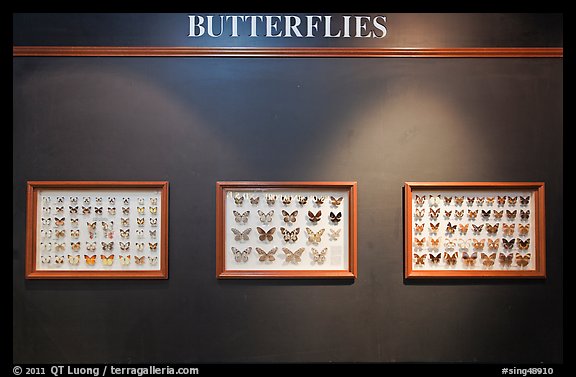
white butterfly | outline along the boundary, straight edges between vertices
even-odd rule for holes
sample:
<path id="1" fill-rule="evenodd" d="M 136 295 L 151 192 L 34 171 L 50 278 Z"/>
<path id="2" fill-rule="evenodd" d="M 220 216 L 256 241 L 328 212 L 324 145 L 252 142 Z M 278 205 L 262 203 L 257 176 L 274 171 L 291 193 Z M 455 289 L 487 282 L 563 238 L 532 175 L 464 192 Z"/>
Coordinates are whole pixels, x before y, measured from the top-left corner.
<path id="1" fill-rule="evenodd" d="M 273 218 L 274 210 L 269 211 L 271 212 L 265 213 L 260 210 L 258 210 L 258 214 L 261 222 L 266 223 L 271 222 Z M 245 220 L 244 222 L 246 222 Z"/>
<path id="2" fill-rule="evenodd" d="M 152 227 L 156 227 L 157 225 L 158 219 L 156 218 L 150 218 L 149 221 L 150 219 L 150 224 Z"/>
<path id="3" fill-rule="evenodd" d="M 440 194 L 436 196 L 430 195 L 429 199 L 428 201 L 430 206 L 439 206 L 441 203 L 442 205 L 443 200 Z"/>
<path id="4" fill-rule="evenodd" d="M 47 263 L 48 265 L 51 261 L 51 256 L 41 256 L 41 259 L 42 263 Z"/>
<path id="5" fill-rule="evenodd" d="M 51 207 L 43 207 L 42 210 L 45 215 L 49 215 L 51 211 Z"/>
<path id="6" fill-rule="evenodd" d="M 328 248 L 324 248 L 324 249 L 320 251 L 316 250 L 318 249 L 312 248 L 312 256 L 313 262 L 315 262 L 319 264 L 323 264 L 325 262 L 326 258 L 326 254 L 328 250 Z"/>
<path id="7" fill-rule="evenodd" d="M 121 237 L 124 238 L 129 238 L 130 236 L 130 229 L 121 229 L 120 232 Z"/>
<path id="8" fill-rule="evenodd" d="M 102 227 L 104 231 L 112 230 L 114 225 L 114 223 L 113 221 L 107 222 L 102 221 Z"/>
<path id="9" fill-rule="evenodd" d="M 252 247 L 249 247 L 243 251 L 241 251 L 234 247 L 231 247 L 232 251 L 234 255 L 235 261 L 239 263 L 244 263 L 248 261 L 248 256 L 251 252 Z"/>
<path id="10" fill-rule="evenodd" d="M 149 231 L 150 237 L 150 238 L 155 239 L 157 234 L 157 231 L 155 230 L 151 230 Z"/>
<path id="11" fill-rule="evenodd" d="M 248 217 L 250 213 L 250 211 L 247 211 L 242 214 L 234 210 L 233 213 L 235 217 L 235 221 L 238 223 L 247 223 L 248 221 Z"/>
<path id="12" fill-rule="evenodd" d="M 79 221 L 79 219 L 70 219 L 71 226 L 74 227 L 78 227 Z"/>
<path id="13" fill-rule="evenodd" d="M 144 198 L 138 198 L 137 200 L 139 205 L 144 205 Z"/>
<path id="14" fill-rule="evenodd" d="M 86 250 L 89 251 L 95 251 L 96 249 L 96 242 L 86 242 Z"/>
<path id="15" fill-rule="evenodd" d="M 101 205 L 102 203 L 102 197 L 98 197 L 94 200 L 96 200 L 96 204 Z"/>
<path id="16" fill-rule="evenodd" d="M 130 201 L 130 198 L 123 198 L 122 200 L 124 205 L 127 205 L 125 206 L 129 205 Z"/>
<path id="17" fill-rule="evenodd" d="M 48 242 L 50 243 L 40 243 L 41 250 L 44 251 L 48 252 L 51 251 L 52 247 L 52 243 Z"/>
<path id="18" fill-rule="evenodd" d="M 69 264 L 74 265 L 78 265 L 80 260 L 80 255 L 67 255 Z"/>
<path id="19" fill-rule="evenodd" d="M 140 242 L 137 242 L 136 245 L 137 251 L 143 251 L 144 247 L 144 243 Z"/>
<path id="20" fill-rule="evenodd" d="M 58 203 L 63 203 L 64 201 L 64 197 L 58 197 L 56 198 L 57 202 Z"/>
<path id="21" fill-rule="evenodd" d="M 148 258 L 150 265 L 156 265 L 158 260 L 158 259 L 157 255 L 156 257 L 151 257 L 149 256 Z"/>
<path id="22" fill-rule="evenodd" d="M 78 197 L 76 196 L 74 197 L 69 197 L 70 203 L 73 204 L 77 204 L 78 202 Z"/>
<path id="23" fill-rule="evenodd" d="M 142 229 L 136 229 L 136 234 L 138 238 L 143 238 L 144 234 L 144 230 Z"/>
<path id="24" fill-rule="evenodd" d="M 278 196 L 270 194 L 266 194 L 266 198 L 267 204 L 272 205 L 274 204 Z"/>
<path id="25" fill-rule="evenodd" d="M 124 256 L 120 255 L 119 258 L 122 266 L 123 265 L 129 265 L 130 263 L 131 257 L 130 255 Z"/>
<path id="26" fill-rule="evenodd" d="M 110 205 L 115 205 L 116 198 L 110 197 L 108 197 L 109 206 Z"/>
<path id="27" fill-rule="evenodd" d="M 235 237 L 234 237 L 236 241 L 249 240 L 249 233 L 250 233 L 252 228 L 248 228 L 243 231 L 242 232 L 234 228 L 231 228 L 231 231 L 234 233 Z"/>
<path id="28" fill-rule="evenodd" d="M 330 240 L 337 240 L 339 238 L 341 231 L 341 229 L 336 230 L 330 229 L 330 233 L 329 236 Z"/>
<path id="29" fill-rule="evenodd" d="M 55 263 L 58 264 L 63 264 L 64 262 L 64 257 L 62 256 L 56 256 L 55 259 Z"/>
<path id="30" fill-rule="evenodd" d="M 123 251 L 128 251 L 130 247 L 130 243 L 129 241 L 127 242 L 119 242 L 120 248 Z"/>
<path id="31" fill-rule="evenodd" d="M 153 197 L 155 198 L 150 198 L 150 204 L 153 205 L 157 205 L 158 199 L 159 198 Z"/>
<path id="32" fill-rule="evenodd" d="M 57 252 L 66 250 L 65 249 L 65 243 L 56 243 L 55 246 L 55 251 Z"/>
<path id="33" fill-rule="evenodd" d="M 42 225 L 45 226 L 50 226 L 51 224 L 51 218 L 46 218 L 48 219 L 42 218 L 41 221 L 42 221 Z"/>
<path id="34" fill-rule="evenodd" d="M 43 205 L 48 205 L 50 202 L 51 198 L 49 197 L 42 197 L 42 201 Z"/>
<path id="35" fill-rule="evenodd" d="M 52 236 L 52 231 L 51 229 L 49 230 L 41 230 L 41 238 L 46 239 L 50 239 Z"/>
<path id="36" fill-rule="evenodd" d="M 129 218 L 121 218 L 121 225 L 124 226 L 129 226 Z"/>
<path id="37" fill-rule="evenodd" d="M 83 203 L 86 204 L 90 204 L 91 202 L 91 198 L 89 197 L 83 197 Z"/>
<path id="38" fill-rule="evenodd" d="M 461 249 L 469 249 L 471 245 L 471 241 L 468 239 L 459 239 L 458 242 L 458 247 Z"/>
<path id="39" fill-rule="evenodd" d="M 444 243 L 444 247 L 447 249 L 454 249 L 455 245 L 456 247 L 456 242 L 449 239 L 446 239 Z"/>
<path id="40" fill-rule="evenodd" d="M 80 233 L 79 229 L 74 229 L 76 230 L 72 230 L 70 231 L 71 235 L 71 238 L 79 238 Z"/>

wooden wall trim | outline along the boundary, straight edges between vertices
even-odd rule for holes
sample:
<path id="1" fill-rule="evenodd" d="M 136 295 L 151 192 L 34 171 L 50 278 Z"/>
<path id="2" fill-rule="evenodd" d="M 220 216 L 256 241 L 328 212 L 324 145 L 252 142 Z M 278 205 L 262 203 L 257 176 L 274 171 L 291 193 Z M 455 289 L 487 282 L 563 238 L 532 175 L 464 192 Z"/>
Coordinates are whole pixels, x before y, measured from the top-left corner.
<path id="1" fill-rule="evenodd" d="M 563 47 L 558 47 L 534 48 L 535 47 L 487 48 L 307 48 L 295 47 L 273 48 L 229 47 L 136 47 L 114 46 L 13 46 L 13 57 L 20 57 L 363 57 L 386 58 L 407 58 L 411 57 L 430 58 L 563 58 Z"/>

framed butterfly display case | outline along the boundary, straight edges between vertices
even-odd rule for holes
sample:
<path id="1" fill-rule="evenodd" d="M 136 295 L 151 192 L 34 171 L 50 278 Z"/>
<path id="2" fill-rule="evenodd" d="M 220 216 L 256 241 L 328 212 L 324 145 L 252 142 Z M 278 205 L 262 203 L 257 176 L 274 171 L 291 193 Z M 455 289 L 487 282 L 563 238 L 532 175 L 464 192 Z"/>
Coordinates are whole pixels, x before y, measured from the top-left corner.
<path id="1" fill-rule="evenodd" d="M 216 260 L 217 278 L 355 278 L 357 274 L 357 256 L 356 252 L 357 236 L 357 187 L 356 182 L 217 182 L 217 199 L 216 204 L 217 216 L 216 239 L 217 251 Z"/>
<path id="2" fill-rule="evenodd" d="M 545 201 L 544 182 L 515 182 L 507 183 L 495 182 L 406 182 L 405 190 L 405 278 L 545 278 Z"/>
<path id="3" fill-rule="evenodd" d="M 168 275 L 168 182 L 32 181 L 27 184 L 27 218 L 26 279 L 131 279 L 166 279 Z"/>

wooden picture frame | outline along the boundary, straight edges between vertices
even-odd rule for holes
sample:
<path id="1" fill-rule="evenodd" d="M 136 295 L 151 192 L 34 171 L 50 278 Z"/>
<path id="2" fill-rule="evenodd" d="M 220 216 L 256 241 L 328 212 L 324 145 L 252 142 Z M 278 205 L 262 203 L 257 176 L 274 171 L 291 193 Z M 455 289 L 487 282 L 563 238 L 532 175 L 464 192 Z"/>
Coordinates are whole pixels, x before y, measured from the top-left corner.
<path id="1" fill-rule="evenodd" d="M 162 181 L 28 181 L 27 187 L 26 260 L 26 279 L 168 279 L 168 182 Z"/>
<path id="2" fill-rule="evenodd" d="M 219 279 L 242 278 L 346 278 L 352 279 L 357 277 L 357 182 L 216 182 L 216 275 Z"/>
<path id="3" fill-rule="evenodd" d="M 545 227 L 545 186 L 543 182 L 406 182 L 404 186 L 405 278 L 546 278 Z"/>

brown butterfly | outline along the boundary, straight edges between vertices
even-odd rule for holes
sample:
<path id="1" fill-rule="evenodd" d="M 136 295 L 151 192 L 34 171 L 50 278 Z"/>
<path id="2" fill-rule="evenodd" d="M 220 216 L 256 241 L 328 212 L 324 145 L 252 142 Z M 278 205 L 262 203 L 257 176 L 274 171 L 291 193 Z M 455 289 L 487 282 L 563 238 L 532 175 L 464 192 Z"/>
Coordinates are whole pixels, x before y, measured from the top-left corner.
<path id="1" fill-rule="evenodd" d="M 490 267 L 494 265 L 496 258 L 496 253 L 491 253 L 490 255 L 484 254 L 486 253 L 481 253 L 482 264 L 487 267 Z"/>
<path id="2" fill-rule="evenodd" d="M 515 239 L 508 240 L 504 238 L 502 238 L 503 244 L 503 246 L 505 250 L 509 250 L 513 248 L 515 241 Z"/>
<path id="3" fill-rule="evenodd" d="M 495 199 L 495 197 L 486 197 L 486 201 L 487 205 L 492 205 L 494 203 Z"/>
<path id="4" fill-rule="evenodd" d="M 523 235 L 527 235 L 529 233 L 530 225 L 531 224 L 523 225 L 519 224 L 519 234 Z"/>
<path id="5" fill-rule="evenodd" d="M 257 227 L 257 230 L 259 234 L 259 240 L 262 241 L 267 241 L 265 240 L 272 241 L 273 239 L 273 235 L 276 230 L 276 227 L 273 227 L 267 231 L 266 231 L 260 227 Z"/>
<path id="6" fill-rule="evenodd" d="M 511 225 L 505 224 L 503 224 L 503 234 L 508 236 L 513 235 L 515 227 L 515 224 L 509 224 Z"/>
<path id="7" fill-rule="evenodd" d="M 268 205 L 274 205 L 276 200 L 277 196 L 272 194 L 266 194 L 266 201 Z"/>
<path id="8" fill-rule="evenodd" d="M 295 264 L 299 263 L 301 260 L 301 256 L 305 249 L 305 248 L 302 247 L 292 252 L 290 249 L 286 248 L 282 248 L 282 249 L 286 255 L 286 262 L 291 262 Z"/>
<path id="9" fill-rule="evenodd" d="M 483 250 L 485 245 L 485 239 L 477 240 L 478 239 L 473 239 L 473 243 L 472 244 L 474 249 L 481 250 Z"/>
<path id="10" fill-rule="evenodd" d="M 79 241 L 77 242 L 71 242 L 71 247 L 72 251 L 79 251 L 80 249 L 81 242 Z"/>
<path id="11" fill-rule="evenodd" d="M 306 228 L 306 230 L 308 237 L 308 241 L 314 243 L 320 243 L 321 241 L 321 237 L 323 234 L 325 230 L 324 228 L 315 233 L 310 228 Z"/>
<path id="12" fill-rule="evenodd" d="M 298 210 L 295 211 L 291 213 L 291 214 L 284 210 L 282 210 L 282 212 L 283 220 L 287 223 L 292 223 L 296 222 L 296 217 L 298 213 Z"/>
<path id="13" fill-rule="evenodd" d="M 456 230 L 457 226 L 456 224 L 452 225 L 451 222 L 449 222 L 446 227 L 446 233 L 450 234 L 454 234 Z"/>
<path id="14" fill-rule="evenodd" d="M 521 250 L 526 250 L 529 248 L 530 244 L 530 240 L 529 238 L 525 240 L 521 240 L 520 238 L 517 239 L 518 249 Z"/>
<path id="15" fill-rule="evenodd" d="M 464 215 L 464 210 L 458 211 L 457 209 L 455 212 L 455 217 L 458 219 L 462 219 Z"/>
<path id="16" fill-rule="evenodd" d="M 467 197 L 467 201 L 468 205 L 473 205 L 475 200 L 475 197 Z"/>
<path id="17" fill-rule="evenodd" d="M 450 196 L 451 197 L 446 197 L 445 195 L 444 200 L 445 205 L 450 205 L 452 201 L 452 197 Z"/>
<path id="18" fill-rule="evenodd" d="M 498 232 L 499 224 L 500 223 L 496 223 L 495 225 L 486 224 L 488 234 L 494 234 Z"/>
<path id="19" fill-rule="evenodd" d="M 450 255 L 449 253 L 445 252 L 444 255 L 444 257 L 446 264 L 451 265 L 455 265 L 457 262 L 458 256 L 458 252 L 453 253 L 455 254 Z"/>
<path id="20" fill-rule="evenodd" d="M 478 210 L 468 210 L 468 218 L 471 219 L 476 219 L 478 214 Z"/>
<path id="21" fill-rule="evenodd" d="M 511 207 L 512 206 L 516 205 L 518 197 L 516 196 L 514 197 L 508 197 L 508 203 Z"/>
<path id="22" fill-rule="evenodd" d="M 487 243 L 488 247 L 488 249 L 493 250 L 497 250 L 499 246 L 499 239 L 488 239 Z"/>
<path id="23" fill-rule="evenodd" d="M 255 196 L 248 198 L 250 199 L 250 203 L 253 205 L 258 205 L 259 203 L 260 197 L 256 196 Z"/>
<path id="24" fill-rule="evenodd" d="M 416 205 L 420 206 L 424 204 L 425 200 L 425 196 L 423 196 L 415 195 L 415 201 Z"/>
<path id="25" fill-rule="evenodd" d="M 145 256 L 140 256 L 142 257 L 135 256 L 135 263 L 138 265 L 143 265 L 145 261 Z"/>
<path id="26" fill-rule="evenodd" d="M 462 260 L 464 265 L 469 267 L 474 265 L 476 261 L 477 257 L 477 252 L 473 252 L 472 254 L 468 254 L 468 252 L 463 252 L 462 255 Z"/>
<path id="27" fill-rule="evenodd" d="M 443 254 L 439 253 L 436 255 L 429 253 L 429 257 L 432 263 L 435 264 L 439 263 L 440 260 L 442 255 Z"/>
<path id="28" fill-rule="evenodd" d="M 91 212 L 91 207 L 89 206 L 90 207 L 86 207 L 82 206 L 82 213 L 85 214 L 90 214 Z"/>
<path id="29" fill-rule="evenodd" d="M 241 205 L 243 203 L 244 199 L 244 195 L 240 194 L 235 194 L 233 198 L 236 205 Z"/>
<path id="30" fill-rule="evenodd" d="M 498 211 L 494 210 L 494 218 L 497 219 L 501 219 L 503 217 L 504 211 L 505 210 Z"/>
<path id="31" fill-rule="evenodd" d="M 469 226 L 469 224 L 461 224 L 457 225 L 459 226 L 459 232 L 463 234 L 466 234 L 468 230 Z"/>
<path id="32" fill-rule="evenodd" d="M 260 256 L 259 259 L 260 262 L 271 262 L 275 261 L 274 253 L 275 254 L 279 248 L 275 247 L 271 249 L 271 250 L 267 252 L 264 250 L 260 248 L 256 247 L 256 250 Z"/>
<path id="33" fill-rule="evenodd" d="M 439 229 L 440 223 L 435 223 L 437 224 L 430 223 L 430 233 L 437 233 L 438 229 Z"/>
<path id="34" fill-rule="evenodd" d="M 280 230 L 285 242 L 293 242 L 297 241 L 300 228 L 297 228 L 291 231 L 281 226 Z"/>
<path id="35" fill-rule="evenodd" d="M 103 207 L 94 207 L 94 210 L 95 214 L 100 215 L 103 213 Z"/>
<path id="36" fill-rule="evenodd" d="M 505 255 L 507 254 L 500 253 L 498 257 L 500 263 L 504 266 L 510 266 L 512 262 L 513 258 L 513 254 L 512 253 Z"/>
<path id="37" fill-rule="evenodd" d="M 477 197 L 476 200 L 478 206 L 479 204 L 479 206 L 483 205 L 485 198 L 483 197 Z"/>
<path id="38" fill-rule="evenodd" d="M 440 208 L 439 208 L 435 210 L 434 209 L 430 209 L 430 218 L 435 219 L 437 219 L 440 213 Z"/>
<path id="39" fill-rule="evenodd" d="M 326 197 L 324 196 L 314 196 L 313 199 L 316 205 L 322 205 Z"/>
<path id="40" fill-rule="evenodd" d="M 498 205 L 503 206 L 506 202 L 506 196 L 498 196 Z"/>
<path id="41" fill-rule="evenodd" d="M 339 212 L 336 214 L 335 214 L 332 212 L 330 212 L 329 216 L 331 221 L 335 223 L 341 222 L 340 221 L 342 217 L 342 213 L 340 212 Z"/>
<path id="42" fill-rule="evenodd" d="M 415 233 L 422 233 L 424 229 L 424 225 L 423 223 L 421 224 L 415 224 Z"/>
<path id="43" fill-rule="evenodd" d="M 343 199 L 343 197 L 335 198 L 334 196 L 330 196 L 331 204 L 334 206 L 339 206 L 341 203 Z"/>
<path id="44" fill-rule="evenodd" d="M 420 209 L 416 209 L 415 212 L 415 216 L 421 218 L 425 215 L 425 211 L 424 209 L 418 210 Z"/>
<path id="45" fill-rule="evenodd" d="M 309 211 L 308 212 L 309 221 L 314 223 L 318 222 L 321 218 L 322 213 L 323 212 L 319 211 L 315 214 L 313 212 Z"/>
<path id="46" fill-rule="evenodd" d="M 76 206 L 69 206 L 70 214 L 77 214 L 78 212 L 78 208 L 80 207 Z"/>
<path id="47" fill-rule="evenodd" d="M 458 196 L 454 198 L 456 206 L 457 205 L 462 205 L 464 201 L 464 196 L 460 196 L 459 198 Z"/>
<path id="48" fill-rule="evenodd" d="M 417 265 L 424 265 L 426 257 L 426 254 L 421 255 L 413 254 L 414 256 L 416 266 Z"/>
<path id="49" fill-rule="evenodd" d="M 527 211 L 521 210 L 520 211 L 520 216 L 522 220 L 528 220 L 530 215 L 530 210 L 525 210 Z"/>
<path id="50" fill-rule="evenodd" d="M 286 196 L 282 195 L 281 198 L 282 202 L 284 205 L 288 205 L 290 204 L 292 200 L 292 196 L 288 195 Z"/>
<path id="51" fill-rule="evenodd" d="M 431 238 L 429 238 L 429 247 L 433 249 L 437 249 L 439 247 L 440 243 L 440 238 L 435 238 L 437 239 Z"/>
<path id="52" fill-rule="evenodd" d="M 422 248 L 425 244 L 426 239 L 425 237 L 421 239 L 415 238 L 414 239 L 415 243 L 418 248 Z"/>
<path id="53" fill-rule="evenodd" d="M 515 219 L 517 214 L 517 210 L 512 211 L 508 210 L 506 210 L 506 215 L 509 220 L 511 220 Z"/>
<path id="54" fill-rule="evenodd" d="M 304 205 L 306 204 L 308 200 L 308 196 L 302 196 L 298 195 L 297 198 L 298 202 L 300 205 Z"/>
<path id="55" fill-rule="evenodd" d="M 472 224 L 474 234 L 475 233 L 480 233 L 482 230 L 484 225 L 483 224 L 479 225 Z"/>
<path id="56" fill-rule="evenodd" d="M 530 201 L 530 196 L 524 197 L 520 196 L 520 204 L 523 205 L 528 205 Z"/>
<path id="57" fill-rule="evenodd" d="M 530 253 L 523 255 L 519 253 L 517 253 L 515 258 L 516 260 L 517 265 L 521 267 L 525 267 L 529 264 L 531 255 Z"/>
<path id="58" fill-rule="evenodd" d="M 482 217 L 486 219 L 488 219 L 489 218 L 491 214 L 491 210 L 482 210 L 481 213 Z"/>
<path id="59" fill-rule="evenodd" d="M 445 209 L 444 213 L 444 217 L 446 218 L 450 218 L 450 217 L 452 213 L 452 211 L 446 211 Z"/>

